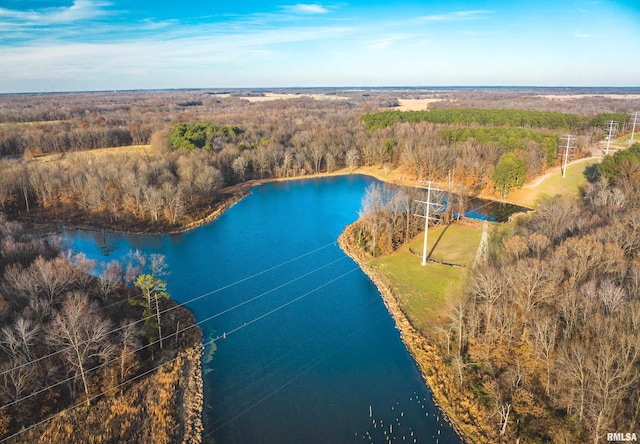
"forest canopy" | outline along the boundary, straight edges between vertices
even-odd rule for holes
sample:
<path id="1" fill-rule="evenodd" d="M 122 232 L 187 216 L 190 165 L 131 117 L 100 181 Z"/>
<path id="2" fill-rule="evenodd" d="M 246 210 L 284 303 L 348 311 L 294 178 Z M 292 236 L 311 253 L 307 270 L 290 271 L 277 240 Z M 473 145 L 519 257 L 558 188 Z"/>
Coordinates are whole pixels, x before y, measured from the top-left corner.
<path id="1" fill-rule="evenodd" d="M 398 122 L 418 123 L 422 122 L 455 125 L 470 125 L 474 124 L 490 126 L 529 127 L 537 128 L 577 130 L 587 127 L 597 126 L 602 127 L 608 120 L 615 120 L 622 126 L 629 120 L 629 116 L 625 114 L 600 114 L 594 118 L 582 117 L 576 114 L 547 111 L 542 111 L 507 109 L 436 109 L 427 111 L 384 111 L 366 114 L 361 118 L 367 129 L 372 130 L 391 126 Z"/>
<path id="2" fill-rule="evenodd" d="M 640 143 L 636 143 L 628 149 L 616 152 L 613 155 L 605 157 L 599 167 L 599 173 L 604 177 L 615 183 L 616 177 L 624 177 L 627 179 L 640 176 Z"/>
<path id="3" fill-rule="evenodd" d="M 553 166 L 557 157 L 557 149 L 559 142 L 559 137 L 556 135 L 542 133 L 521 128 L 506 128 L 500 127 L 478 128 L 472 128 L 466 127 L 462 128 L 443 129 L 439 131 L 439 135 L 451 143 L 463 142 L 472 139 L 481 144 L 485 144 L 491 142 L 498 142 L 502 147 L 511 152 L 517 150 L 527 150 L 528 142 L 532 141 L 544 147 L 546 151 L 546 158 L 547 166 Z"/>
<path id="4" fill-rule="evenodd" d="M 235 126 L 227 126 L 219 127 L 211 122 L 203 122 L 205 123 L 185 124 L 180 124 L 174 125 L 169 135 L 169 139 L 172 147 L 178 149 L 192 150 L 197 148 L 204 149 L 209 151 L 213 149 L 215 143 L 214 141 L 216 137 L 222 137 L 226 141 L 235 139 L 243 130 Z"/>

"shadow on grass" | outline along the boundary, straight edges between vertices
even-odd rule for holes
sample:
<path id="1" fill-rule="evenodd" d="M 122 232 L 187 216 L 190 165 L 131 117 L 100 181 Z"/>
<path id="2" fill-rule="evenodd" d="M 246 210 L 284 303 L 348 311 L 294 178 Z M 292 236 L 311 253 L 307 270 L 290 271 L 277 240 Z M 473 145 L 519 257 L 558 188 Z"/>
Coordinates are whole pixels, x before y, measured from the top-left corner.
<path id="1" fill-rule="evenodd" d="M 436 241 L 433 245 L 427 256 L 427 260 L 431 260 L 431 257 L 434 251 L 440 242 L 446 232 L 449 228 L 453 222 L 449 222 L 441 233 Z"/>
<path id="2" fill-rule="evenodd" d="M 451 225 L 456 221 L 449 222 L 441 233 L 429 252 L 428 252 L 426 260 L 428 262 L 434 262 L 439 264 L 448 266 L 453 267 L 464 267 L 464 265 L 446 262 L 439 260 L 431 258 L 434 251 L 443 237 L 445 233 L 448 229 L 450 225 Z M 423 257 L 421 253 L 414 250 L 413 248 L 409 247 L 409 253 L 419 257 Z"/>

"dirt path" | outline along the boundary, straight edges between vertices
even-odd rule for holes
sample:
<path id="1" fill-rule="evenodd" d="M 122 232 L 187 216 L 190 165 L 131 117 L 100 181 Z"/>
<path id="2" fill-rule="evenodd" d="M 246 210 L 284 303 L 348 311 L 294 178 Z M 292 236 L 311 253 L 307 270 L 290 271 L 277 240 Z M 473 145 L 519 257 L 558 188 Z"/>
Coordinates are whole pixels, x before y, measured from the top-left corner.
<path id="1" fill-rule="evenodd" d="M 537 187 L 542 184 L 542 182 L 551 176 L 556 174 L 561 171 L 562 167 L 554 167 L 543 175 L 537 178 L 534 182 L 523 185 L 523 188 L 533 188 Z M 568 162 L 567 167 L 576 164 L 596 159 L 600 159 L 603 157 L 599 155 L 597 156 L 593 156 L 585 158 L 578 159 L 574 161 Z"/>

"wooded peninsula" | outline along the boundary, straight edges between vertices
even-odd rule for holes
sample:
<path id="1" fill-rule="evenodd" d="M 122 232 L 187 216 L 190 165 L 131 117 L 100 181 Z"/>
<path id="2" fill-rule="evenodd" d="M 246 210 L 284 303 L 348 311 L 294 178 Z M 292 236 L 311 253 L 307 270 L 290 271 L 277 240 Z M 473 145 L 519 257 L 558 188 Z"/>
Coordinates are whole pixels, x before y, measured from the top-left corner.
<path id="1" fill-rule="evenodd" d="M 167 294 L 164 257 L 131 252 L 124 260 L 101 263 L 63 251 L 53 234 L 62 226 L 142 233 L 162 233 L 187 230 L 212 219 L 260 182 L 332 174 L 368 173 L 385 182 L 367 188 L 358 220 L 341 235 L 341 245 L 377 284 L 436 401 L 466 442 L 605 442 L 608 433 L 637 431 L 640 415 L 640 145 L 631 137 L 640 130 L 638 91 L 569 91 L 500 88 L 451 89 L 296 90 L 284 97 L 259 91 L 183 90 L 11 95 L 0 97 L 0 442 L 152 442 L 200 442 L 202 430 L 202 335 L 191 313 Z M 503 223 L 481 224 L 461 217 L 468 199 L 473 195 L 522 204 L 534 210 Z M 444 242 L 429 251 L 429 262 L 422 268 L 414 249 L 425 231 L 420 200 L 427 182 L 449 197 L 429 229 Z M 562 187 L 546 186 L 547 174 L 566 175 Z M 422 100 L 429 102 L 427 111 L 405 108 Z M 447 240 L 447 230 L 459 237 L 457 242 Z"/>

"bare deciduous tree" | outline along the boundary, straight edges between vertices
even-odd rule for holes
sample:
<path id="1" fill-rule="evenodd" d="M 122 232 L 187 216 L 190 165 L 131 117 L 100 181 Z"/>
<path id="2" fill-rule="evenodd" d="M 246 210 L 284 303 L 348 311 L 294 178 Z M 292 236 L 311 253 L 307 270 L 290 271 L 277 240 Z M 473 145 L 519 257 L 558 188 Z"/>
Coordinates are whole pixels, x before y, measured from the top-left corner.
<path id="1" fill-rule="evenodd" d="M 47 342 L 60 351 L 69 367 L 70 372 L 74 374 L 76 379 L 80 376 L 87 399 L 87 405 L 90 405 L 90 394 L 88 376 L 87 371 L 109 358 L 113 352 L 113 347 L 109 339 L 109 334 L 111 327 L 110 322 L 102 318 L 90 305 L 87 295 L 77 292 L 72 292 L 66 297 L 60 310 L 55 316 L 51 323 L 50 329 L 47 333 Z"/>

